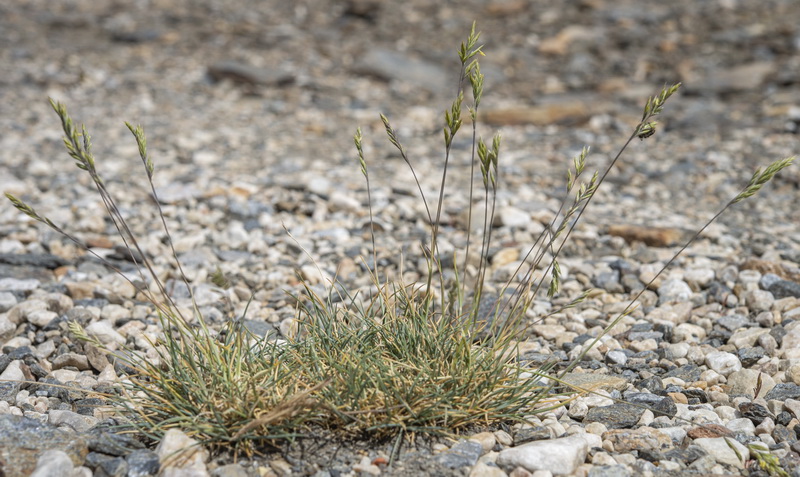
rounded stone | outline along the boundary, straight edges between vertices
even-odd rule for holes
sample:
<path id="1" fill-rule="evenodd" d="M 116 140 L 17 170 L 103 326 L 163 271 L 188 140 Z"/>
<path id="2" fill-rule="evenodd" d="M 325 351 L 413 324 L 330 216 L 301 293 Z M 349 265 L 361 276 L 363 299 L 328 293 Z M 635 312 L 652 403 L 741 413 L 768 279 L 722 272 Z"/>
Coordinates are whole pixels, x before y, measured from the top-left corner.
<path id="1" fill-rule="evenodd" d="M 671 279 L 663 282 L 658 288 L 658 303 L 662 304 L 674 302 L 684 302 L 690 300 L 693 293 L 690 286 L 685 281 L 676 279 Z"/>
<path id="2" fill-rule="evenodd" d="M 742 369 L 742 365 L 739 359 L 734 354 L 720 351 L 714 351 L 706 355 L 706 365 L 710 368 L 723 376 L 727 376 L 734 372 Z"/>

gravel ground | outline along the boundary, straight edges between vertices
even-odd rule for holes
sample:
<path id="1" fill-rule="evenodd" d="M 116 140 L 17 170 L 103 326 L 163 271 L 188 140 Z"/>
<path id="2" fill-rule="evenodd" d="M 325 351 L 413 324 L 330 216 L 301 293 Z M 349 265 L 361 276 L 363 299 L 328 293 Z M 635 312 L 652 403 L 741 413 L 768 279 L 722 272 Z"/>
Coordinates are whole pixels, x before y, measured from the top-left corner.
<path id="1" fill-rule="evenodd" d="M 0 189 L 19 196 L 110 259 L 122 259 L 114 232 L 91 185 L 63 151 L 60 128 L 46 97 L 66 102 L 74 119 L 88 124 L 103 177 L 164 277 L 173 269 L 133 140 L 122 121 L 143 124 L 156 168 L 155 181 L 177 249 L 209 319 L 223 322 L 225 296 L 239 313 L 254 292 L 248 316 L 263 333 L 286 328 L 294 312 L 283 291 L 299 291 L 295 270 L 315 285 L 336 274 L 352 289 L 370 285 L 358 258 L 369 250 L 365 189 L 352 145 L 352 133 L 361 125 L 371 174 L 380 263 L 393 268 L 399 250 L 415 265 L 426 226 L 410 173 L 384 137 L 378 113 L 387 114 L 404 142 L 429 198 L 437 189 L 442 155 L 440 120 L 457 86 L 456 48 L 476 18 L 486 46 L 482 136 L 502 131 L 501 184 L 490 280 L 502 283 L 559 205 L 569 159 L 590 144 L 589 168 L 605 168 L 638 120 L 644 100 L 666 83 L 683 81 L 681 94 L 669 101 L 655 137 L 633 143 L 600 192 L 564 251 L 564 297 L 597 289 L 580 308 L 532 322 L 525 340 L 530 361 L 554 356 L 566 361 L 619 312 L 688 237 L 739 191 L 757 166 L 797 153 L 800 128 L 800 4 L 793 0 L 737 1 L 543 1 L 385 2 L 378 0 L 280 2 L 271 0 L 119 2 L 16 0 L 0 6 Z M 641 299 L 639 308 L 590 352 L 572 379 L 626 402 L 650 405 L 658 414 L 598 396 L 586 396 L 527 425 L 476 431 L 472 441 L 409 444 L 392 470 L 380 463 L 391 444 L 337 441 L 321 433 L 248 462 L 198 452 L 184 475 L 469 475 L 473 476 L 760 475 L 734 454 L 720 436 L 730 436 L 746 459 L 748 442 L 763 442 L 792 476 L 800 476 L 800 210 L 797 206 L 800 173 L 795 167 L 785 171 L 754 200 L 738 205 L 707 230 Z M 77 320 L 110 346 L 148 347 L 145 339 L 161 332 L 149 308 L 135 301 L 131 287 L 76 247 L 6 205 L 0 215 L 0 475 L 148 475 L 185 436 L 176 433 L 157 449 L 109 431 L 110 422 L 88 395 L 51 386 L 59 383 L 94 391 L 106 390 L 119 371 L 104 356 L 68 338 L 65 321 Z M 456 141 L 443 249 L 463 248 L 469 144 L 466 135 Z M 208 275 L 219 266 L 234 286 L 223 291 L 209 284 Z M 321 275 L 299 245 L 308 250 L 323 270 Z M 752 394 L 761 375 L 761 393 Z"/>

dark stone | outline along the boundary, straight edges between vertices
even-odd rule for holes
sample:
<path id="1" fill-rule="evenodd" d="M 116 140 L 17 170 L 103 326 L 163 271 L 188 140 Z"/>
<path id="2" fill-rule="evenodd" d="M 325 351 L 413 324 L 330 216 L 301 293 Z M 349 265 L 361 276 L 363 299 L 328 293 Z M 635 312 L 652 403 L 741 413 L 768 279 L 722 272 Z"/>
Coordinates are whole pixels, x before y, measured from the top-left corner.
<path id="1" fill-rule="evenodd" d="M 499 294 L 493 293 L 487 293 L 482 295 L 478 306 L 477 317 L 472 329 L 477 331 L 472 338 L 477 342 L 483 341 L 494 335 L 494 333 L 506 323 L 509 317 L 507 310 L 502 310 L 498 315 L 497 310 L 498 306 L 503 307 L 504 303 Z M 466 315 L 463 320 L 470 319 Z M 470 296 L 471 301 L 474 297 Z"/>
<path id="2" fill-rule="evenodd" d="M 25 360 L 31 358 L 35 359 L 32 349 L 28 346 L 21 346 L 7 353 L 11 360 Z"/>
<path id="3" fill-rule="evenodd" d="M 292 83 L 295 79 L 294 75 L 290 72 L 286 71 L 282 71 L 276 68 L 263 68 L 232 60 L 222 60 L 208 67 L 207 72 L 209 77 L 214 81 L 220 81 L 226 79 L 239 83 L 251 85 L 280 86 Z"/>
<path id="4" fill-rule="evenodd" d="M 645 322 L 641 323 L 636 323 L 630 328 L 629 333 L 632 332 L 636 333 L 639 332 L 643 332 L 652 331 L 653 329 L 653 324 L 648 322 Z"/>
<path id="5" fill-rule="evenodd" d="M 61 327 L 62 323 L 67 324 L 70 320 L 68 317 L 69 311 L 67 314 L 58 316 L 52 320 L 46 325 L 41 329 L 41 332 L 53 331 L 57 331 L 62 329 Z"/>
<path id="6" fill-rule="evenodd" d="M 572 342 L 577 345 L 581 345 L 594 339 L 594 337 L 590 335 L 586 334 L 580 334 L 573 339 Z"/>
<path id="7" fill-rule="evenodd" d="M 663 391 L 664 387 L 663 382 L 660 377 L 656 376 L 651 376 L 650 378 L 644 379 L 636 383 L 636 387 L 641 390 L 646 389 L 653 393 Z"/>
<path id="8" fill-rule="evenodd" d="M 246 330 L 256 336 L 261 338 L 265 337 L 269 335 L 276 335 L 276 331 L 275 327 L 271 324 L 263 321 L 246 319 L 243 323 Z"/>
<path id="9" fill-rule="evenodd" d="M 461 440 L 450 449 L 441 453 L 434 457 L 434 460 L 445 467 L 452 469 L 475 465 L 483 450 L 480 443 L 473 441 Z"/>
<path id="10" fill-rule="evenodd" d="M 659 461 L 663 459 L 664 457 L 662 453 L 653 449 L 644 448 L 638 450 L 638 457 L 648 462 L 654 463 Z"/>
<path id="11" fill-rule="evenodd" d="M 128 476 L 136 476 L 157 475 L 160 469 L 160 465 L 158 455 L 153 451 L 145 449 L 139 449 L 133 451 L 125 457 L 128 465 Z"/>
<path id="12" fill-rule="evenodd" d="M 55 275 L 50 270 L 38 267 L 24 266 L 13 266 L 5 264 L 0 264 L 0 277 L 9 278 L 20 281 L 33 279 L 39 281 L 40 283 L 52 281 Z M 29 293 L 29 287 L 23 282 L 9 283 L 5 284 L 11 289 L 5 290 L 14 294 L 18 302 L 23 301 Z M 16 287 L 23 288 L 18 290 Z"/>
<path id="13" fill-rule="evenodd" d="M 705 340 L 701 343 L 708 345 L 713 348 L 719 348 L 725 344 L 730 337 L 730 335 L 723 337 L 724 333 L 720 333 L 720 336 L 715 336 Z"/>
<path id="14" fill-rule="evenodd" d="M 705 403 L 709 402 L 707 394 L 703 390 L 695 388 L 681 390 L 680 392 L 686 396 L 688 401 L 695 400 L 697 401 L 693 403 L 691 401 L 690 404 L 694 404 Z"/>
<path id="15" fill-rule="evenodd" d="M 31 385 L 30 389 L 31 393 L 37 396 L 48 397 L 54 397 L 59 399 L 62 401 L 69 401 L 70 395 L 67 389 L 65 388 L 63 383 L 57 379 L 50 377 L 41 378 L 36 384 Z"/>
<path id="16" fill-rule="evenodd" d="M 113 456 L 123 456 L 135 450 L 144 448 L 143 444 L 129 435 L 111 432 L 107 429 L 96 427 L 89 431 L 89 436 L 88 446 L 91 451 L 105 454 Z"/>
<path id="17" fill-rule="evenodd" d="M 683 463 L 690 464 L 708 454 L 700 447 L 695 445 L 690 445 L 684 449 L 678 448 L 671 449 L 663 454 L 665 459 Z"/>
<path id="18" fill-rule="evenodd" d="M 605 425 L 610 429 L 627 428 L 632 428 L 638 422 L 645 410 L 644 408 L 624 403 L 616 403 L 609 406 L 601 407 L 596 407 L 589 410 L 583 422 L 585 423 L 594 422 L 599 422 Z"/>
<path id="19" fill-rule="evenodd" d="M 612 270 L 617 270 L 625 274 L 638 274 L 639 267 L 628 261 L 623 259 L 616 259 L 608 264 Z"/>
<path id="20" fill-rule="evenodd" d="M 84 463 L 84 466 L 88 467 L 93 469 L 99 467 L 103 461 L 116 458 L 116 457 L 100 453 L 94 452 L 89 452 L 86 456 Z"/>
<path id="21" fill-rule="evenodd" d="M 30 475 L 36 467 L 37 461 L 40 455 L 47 450 L 61 450 L 65 452 L 76 466 L 81 465 L 88 451 L 86 441 L 82 436 L 61 430 L 50 424 L 24 417 L 9 415 L 0 415 L 0 468 L 6 476 Z"/>
<path id="22" fill-rule="evenodd" d="M 656 417 L 661 416 L 667 416 L 671 418 L 677 414 L 677 407 L 670 397 L 661 396 L 651 393 L 634 393 L 625 393 L 624 398 L 627 402 L 634 404 L 645 405 L 653 412 Z"/>
<path id="23" fill-rule="evenodd" d="M 49 373 L 46 369 L 44 369 L 41 365 L 37 363 L 33 363 L 33 364 L 29 366 L 29 368 L 31 372 L 37 379 L 41 379 L 46 377 Z"/>
<path id="24" fill-rule="evenodd" d="M 70 262 L 58 256 L 46 253 L 32 254 L 18 254 L 2 253 L 0 256 L 0 263 L 8 265 L 17 266 L 35 267 L 53 270 L 62 266 L 68 265 Z"/>
<path id="25" fill-rule="evenodd" d="M 797 440 L 795 432 L 789 429 L 784 425 L 780 424 L 776 424 L 775 428 L 773 431 L 772 436 L 775 440 L 776 443 L 781 443 L 786 442 L 790 444 Z"/>
<path id="26" fill-rule="evenodd" d="M 111 39 L 116 42 L 136 44 L 150 42 L 160 39 L 163 35 L 161 31 L 149 28 L 130 31 L 115 31 L 111 33 Z"/>
<path id="27" fill-rule="evenodd" d="M 800 298 L 800 283 L 787 280 L 780 280 L 772 283 L 767 290 L 771 292 L 776 299 L 779 299 L 787 297 L 791 297 Z"/>
<path id="28" fill-rule="evenodd" d="M 714 347 L 718 347 L 725 343 L 727 343 L 733 334 L 732 332 L 724 329 L 719 328 L 715 328 L 707 335 L 707 339 L 703 343 L 708 343 Z"/>
<path id="29" fill-rule="evenodd" d="M 0 401 L 4 401 L 10 404 L 15 404 L 16 400 L 16 396 L 19 392 L 21 387 L 21 383 L 17 382 L 0 382 Z"/>
<path id="30" fill-rule="evenodd" d="M 89 310 L 78 304 L 79 301 L 91 301 L 89 300 L 76 300 L 74 304 L 76 305 L 66 313 L 66 321 L 74 321 L 84 327 L 86 326 L 94 320 L 94 318 L 92 314 Z M 45 329 L 46 332 L 50 330 Z M 52 324 L 51 322 L 48 326 Z"/>
<path id="31" fill-rule="evenodd" d="M 663 378 L 672 377 L 676 377 L 686 382 L 694 382 L 699 380 L 702 372 L 700 368 L 696 365 L 692 364 L 687 364 L 673 369 L 664 374 Z"/>
<path id="32" fill-rule="evenodd" d="M 548 363 L 554 362 L 554 355 L 535 352 L 526 352 L 518 358 L 520 365 L 538 368 Z"/>
<path id="33" fill-rule="evenodd" d="M 766 351 L 763 347 L 758 346 L 750 348 L 743 348 L 737 351 L 737 356 L 741 362 L 743 367 L 748 368 L 756 364 L 760 359 L 766 355 Z"/>
<path id="34" fill-rule="evenodd" d="M 773 285 L 778 282 L 782 280 L 781 277 L 773 273 L 767 273 L 761 276 L 759 281 L 759 285 L 762 289 L 767 290 Z"/>
<path id="35" fill-rule="evenodd" d="M 800 400 L 800 386 L 792 383 L 779 383 L 768 392 L 764 397 L 766 401 L 773 399 L 781 401 L 785 401 L 787 399 L 791 399 Z"/>
<path id="36" fill-rule="evenodd" d="M 776 421 L 775 419 L 776 424 L 781 424 L 779 425 L 787 426 L 794 416 L 790 413 L 786 411 L 781 411 L 776 417 Z"/>
<path id="37" fill-rule="evenodd" d="M 636 275 L 630 274 L 624 274 L 620 281 L 626 292 L 638 291 L 644 288 L 644 284 Z"/>
<path id="38" fill-rule="evenodd" d="M 603 272 L 599 273 L 593 277 L 593 283 L 595 287 L 599 288 L 611 293 L 623 293 L 624 289 L 620 281 L 620 272 L 616 269 L 611 271 Z"/>
<path id="39" fill-rule="evenodd" d="M 652 350 L 646 350 L 634 354 L 631 358 L 636 358 L 644 360 L 646 362 L 654 361 L 658 361 L 660 358 L 657 352 Z"/>
<path id="40" fill-rule="evenodd" d="M 767 418 L 773 416 L 765 406 L 756 403 L 748 402 L 744 402 L 739 405 L 739 410 L 742 416 L 752 421 L 757 426 Z"/>
<path id="41" fill-rule="evenodd" d="M 94 412 L 97 408 L 106 404 L 105 400 L 98 398 L 87 398 L 74 401 L 75 408 L 75 412 L 82 415 L 93 416 Z"/>
<path id="42" fill-rule="evenodd" d="M 653 339 L 658 342 L 663 341 L 663 335 L 661 332 L 653 331 L 647 331 L 643 332 L 629 332 L 627 338 L 631 341 L 642 341 L 648 339 Z"/>
<path id="43" fill-rule="evenodd" d="M 7 354 L 0 354 L 0 374 L 5 370 L 12 360 Z"/>
<path id="44" fill-rule="evenodd" d="M 788 333 L 782 325 L 776 325 L 770 330 L 769 334 L 775 339 L 778 346 L 781 346 L 783 337 Z"/>
<path id="45" fill-rule="evenodd" d="M 519 429 L 513 436 L 514 446 L 518 446 L 525 443 L 540 440 L 551 439 L 551 434 L 549 428 L 541 426 L 534 427 L 528 427 Z"/>
<path id="46" fill-rule="evenodd" d="M 706 292 L 709 298 L 709 302 L 724 304 L 726 304 L 728 297 L 734 294 L 733 290 L 725 285 L 721 283 L 717 282 L 713 282 L 709 284 Z"/>
<path id="47" fill-rule="evenodd" d="M 124 477 L 128 474 L 129 466 L 125 459 L 118 457 L 110 457 L 99 462 L 99 463 L 95 468 L 95 472 L 94 477 Z"/>

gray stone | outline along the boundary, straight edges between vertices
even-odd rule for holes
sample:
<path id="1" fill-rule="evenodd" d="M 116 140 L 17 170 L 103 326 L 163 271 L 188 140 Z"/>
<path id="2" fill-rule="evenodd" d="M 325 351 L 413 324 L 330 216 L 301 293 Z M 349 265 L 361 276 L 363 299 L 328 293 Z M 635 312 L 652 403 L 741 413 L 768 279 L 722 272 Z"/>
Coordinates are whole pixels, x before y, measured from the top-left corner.
<path id="1" fill-rule="evenodd" d="M 279 86 L 288 84 L 293 82 L 296 77 L 290 72 L 274 68 L 264 68 L 258 67 L 232 60 L 222 60 L 208 67 L 207 73 L 213 80 L 218 81 L 226 79 L 236 82 L 255 85 L 274 86 Z"/>
<path id="2" fill-rule="evenodd" d="M 125 457 L 128 467 L 127 477 L 144 477 L 158 474 L 160 467 L 159 458 L 157 454 L 152 451 L 145 449 L 136 449 Z M 236 474 L 224 474 L 228 477 L 236 477 Z"/>
<path id="3" fill-rule="evenodd" d="M 755 347 L 751 347 L 745 348 L 738 350 L 737 355 L 740 361 L 744 367 L 750 367 L 754 365 L 762 358 L 766 355 L 766 350 L 760 346 Z"/>
<path id="4" fill-rule="evenodd" d="M 98 423 L 98 419 L 94 417 L 83 415 L 71 411 L 54 409 L 49 412 L 49 422 L 54 425 L 58 426 L 63 425 L 67 425 L 78 432 L 84 432 L 88 430 Z"/>
<path id="5" fill-rule="evenodd" d="M 702 370 L 696 365 L 692 364 L 688 364 L 673 369 L 665 373 L 661 378 L 675 377 L 680 379 L 686 382 L 694 382 L 699 380 L 702 373 Z"/>
<path id="6" fill-rule="evenodd" d="M 450 449 L 441 453 L 434 457 L 435 461 L 448 468 L 455 469 L 467 466 L 473 466 L 481 456 L 483 449 L 480 443 L 473 441 L 465 440 L 461 440 Z"/>
<path id="7" fill-rule="evenodd" d="M 51 360 L 53 371 L 67 367 L 73 367 L 81 371 L 90 369 L 89 362 L 87 356 L 78 353 L 68 352 L 56 357 Z"/>
<path id="8" fill-rule="evenodd" d="M 0 278 L 0 291 L 24 291 L 33 290 L 39 287 L 40 281 L 36 279 L 26 279 L 4 278 Z"/>
<path id="9" fill-rule="evenodd" d="M 776 69 L 776 63 L 772 61 L 757 61 L 729 67 L 710 67 L 701 75 L 692 74 L 684 79 L 687 91 L 699 93 L 725 94 L 753 90 L 759 88 L 765 80 L 773 75 Z"/>
<path id="10" fill-rule="evenodd" d="M 773 294 L 776 299 L 779 299 L 787 297 L 791 297 L 800 298 L 800 283 L 787 280 L 781 280 L 773 282 L 767 289 L 767 290 Z"/>
<path id="11" fill-rule="evenodd" d="M 17 395 L 21 387 L 21 383 L 17 382 L 10 382 L 4 381 L 0 383 L 0 401 L 4 401 L 10 404 L 14 404 Z"/>
<path id="12" fill-rule="evenodd" d="M 623 378 L 617 376 L 600 374 L 578 373 L 568 373 L 561 378 L 565 386 L 573 386 L 577 389 L 582 389 L 590 391 L 604 390 L 609 391 L 621 391 L 627 388 L 627 381 Z"/>
<path id="13" fill-rule="evenodd" d="M 619 270 L 613 270 L 605 272 L 600 272 L 592 278 L 595 286 L 612 293 L 621 293 L 625 291 L 619 281 L 620 275 Z"/>
<path id="14" fill-rule="evenodd" d="M 275 336 L 277 333 L 274 325 L 273 324 L 258 320 L 245 319 L 243 323 L 247 331 L 258 337 L 262 338 L 269 335 Z"/>
<path id="15" fill-rule="evenodd" d="M 584 423 L 595 422 L 600 422 L 610 429 L 625 428 L 630 428 L 636 425 L 641 417 L 645 410 L 641 407 L 623 403 L 616 403 L 609 406 L 597 407 L 590 409 L 583 421 Z"/>
<path id="16" fill-rule="evenodd" d="M 129 468 L 127 462 L 122 457 L 115 457 L 103 456 L 97 460 L 95 475 L 97 477 L 125 477 L 128 473 Z"/>
<path id="17" fill-rule="evenodd" d="M 782 281 L 781 277 L 773 273 L 765 273 L 759 281 L 759 285 L 761 289 L 768 290 L 772 286 L 778 282 Z"/>
<path id="18" fill-rule="evenodd" d="M 68 264 L 71 262 L 52 254 L 44 253 L 32 253 L 20 254 L 4 253 L 0 255 L 0 263 L 15 266 L 22 266 L 48 269 L 52 270 Z"/>
<path id="19" fill-rule="evenodd" d="M 792 383 L 779 383 L 770 390 L 767 393 L 763 398 L 768 401 L 773 400 L 786 401 L 787 399 L 800 400 L 800 385 Z"/>
<path id="20" fill-rule="evenodd" d="M 624 398 L 627 402 L 635 404 L 645 405 L 653 412 L 655 416 L 666 416 L 672 418 L 677 414 L 677 408 L 673 400 L 666 396 L 661 396 L 651 393 L 625 393 Z"/>
<path id="21" fill-rule="evenodd" d="M 720 326 L 732 332 L 736 331 L 738 329 L 753 326 L 753 322 L 746 316 L 739 314 L 733 314 L 731 315 L 723 316 L 716 320 L 715 319 L 715 324 Z"/>
<path id="22" fill-rule="evenodd" d="M 514 445 L 517 446 L 532 441 L 549 439 L 553 437 L 550 429 L 543 426 L 536 426 L 532 427 L 524 427 L 518 430 L 514 433 L 513 440 Z"/>
<path id="23" fill-rule="evenodd" d="M 88 451 L 86 439 L 78 435 L 63 431 L 50 424 L 23 417 L 10 415 L 0 415 L 0 440 L 3 444 L 0 448 L 0 467 L 7 476 L 20 475 L 29 475 L 36 469 L 39 458 L 47 451 L 60 450 L 66 453 L 73 465 L 78 466 L 82 464 Z"/>
<path id="24" fill-rule="evenodd" d="M 108 429 L 96 427 L 89 432 L 88 448 L 92 451 L 113 456 L 122 456 L 131 453 L 132 451 L 145 448 L 143 444 L 129 435 L 109 432 Z"/>
<path id="25" fill-rule="evenodd" d="M 405 54 L 399 52 L 378 47 L 373 47 L 357 62 L 355 69 L 357 73 L 372 75 L 387 81 L 403 80 L 433 92 L 440 91 L 444 87 L 449 74 L 438 64 L 428 62 L 411 58 Z"/>

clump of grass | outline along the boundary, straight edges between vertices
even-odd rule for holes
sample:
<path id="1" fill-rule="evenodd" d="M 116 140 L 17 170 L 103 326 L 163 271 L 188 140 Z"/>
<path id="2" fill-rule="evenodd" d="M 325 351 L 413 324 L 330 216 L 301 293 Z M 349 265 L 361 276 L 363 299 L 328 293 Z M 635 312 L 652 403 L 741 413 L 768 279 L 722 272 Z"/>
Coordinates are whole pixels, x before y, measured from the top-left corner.
<path id="1" fill-rule="evenodd" d="M 142 285 L 131 283 L 152 302 L 164 328 L 164 337 L 154 344 L 160 362 L 151 362 L 133 352 L 129 364 L 134 373 L 121 382 L 122 392 L 116 403 L 139 431 L 156 439 L 172 428 L 180 428 L 208 445 L 229 446 L 250 454 L 263 441 L 290 438 L 315 425 L 346 433 L 399 438 L 408 433 L 452 433 L 471 425 L 523 420 L 528 416 L 564 404 L 569 397 L 554 391 L 561 375 L 576 367 L 583 354 L 556 375 L 552 364 L 538 369 L 523 368 L 518 361 L 517 338 L 525 324 L 525 314 L 535 296 L 545 292 L 551 298 L 558 294 L 561 277 L 559 254 L 596 192 L 633 139 L 645 139 L 656 133 L 655 118 L 680 85 L 667 86 L 646 102 L 641 119 L 607 168 L 584 179 L 589 149 L 583 149 L 568 170 L 564 200 L 549 226 L 532 244 L 515 275 L 524 277 L 512 290 L 510 279 L 495 296 L 483 295 L 497 195 L 502 142 L 499 134 L 485 142 L 477 133 L 484 80 L 478 59 L 484 53 L 474 26 L 458 52 L 461 68 L 456 98 L 444 115 L 444 163 L 436 203 L 428 202 L 403 142 L 386 116 L 380 116 L 389 140 L 412 171 L 430 225 L 430 242 L 422 251 L 427 261 L 426 283 L 404 283 L 380 279 L 375 232 L 371 229 L 374 294 L 365 300 L 331 284 L 327 295 L 321 296 L 306 286 L 305 296 L 299 298 L 297 335 L 281 342 L 255 337 L 242 326 L 243 316 L 217 331 L 207 327 L 196 305 L 188 317 L 175 306 L 96 170 L 90 139 L 84 127 L 79 132 L 62 103 L 50 102 L 62 122 L 67 150 L 78 167 L 89 174 L 124 244 L 138 260 Z M 468 202 L 481 193 L 483 213 L 479 244 L 474 244 L 469 223 L 463 266 L 455 259 L 452 273 L 446 273 L 439 247 L 440 225 L 453 139 L 461 131 L 466 83 L 472 95 L 467 108 L 472 124 L 471 177 Z M 793 160 L 789 157 L 755 173 L 748 185 L 719 212 L 752 195 Z M 152 178 L 156 167 L 148 155 L 143 128 L 127 124 L 137 143 L 148 182 L 166 230 Z M 6 194 L 16 208 L 81 245 L 80 241 L 16 197 Z M 370 177 L 359 128 L 353 138 L 370 200 Z M 476 274 L 470 275 L 466 262 L 471 246 L 479 249 L 480 259 Z M 716 215 L 682 248 L 682 252 L 720 214 Z M 635 300 L 608 326 L 607 331 L 630 310 Z M 219 286 L 228 286 L 220 272 L 212 277 Z M 79 337 L 90 339 L 76 324 L 70 329 Z M 566 307 L 577 305 L 586 294 L 568 300 Z M 173 249 L 177 270 L 191 292 Z"/>

